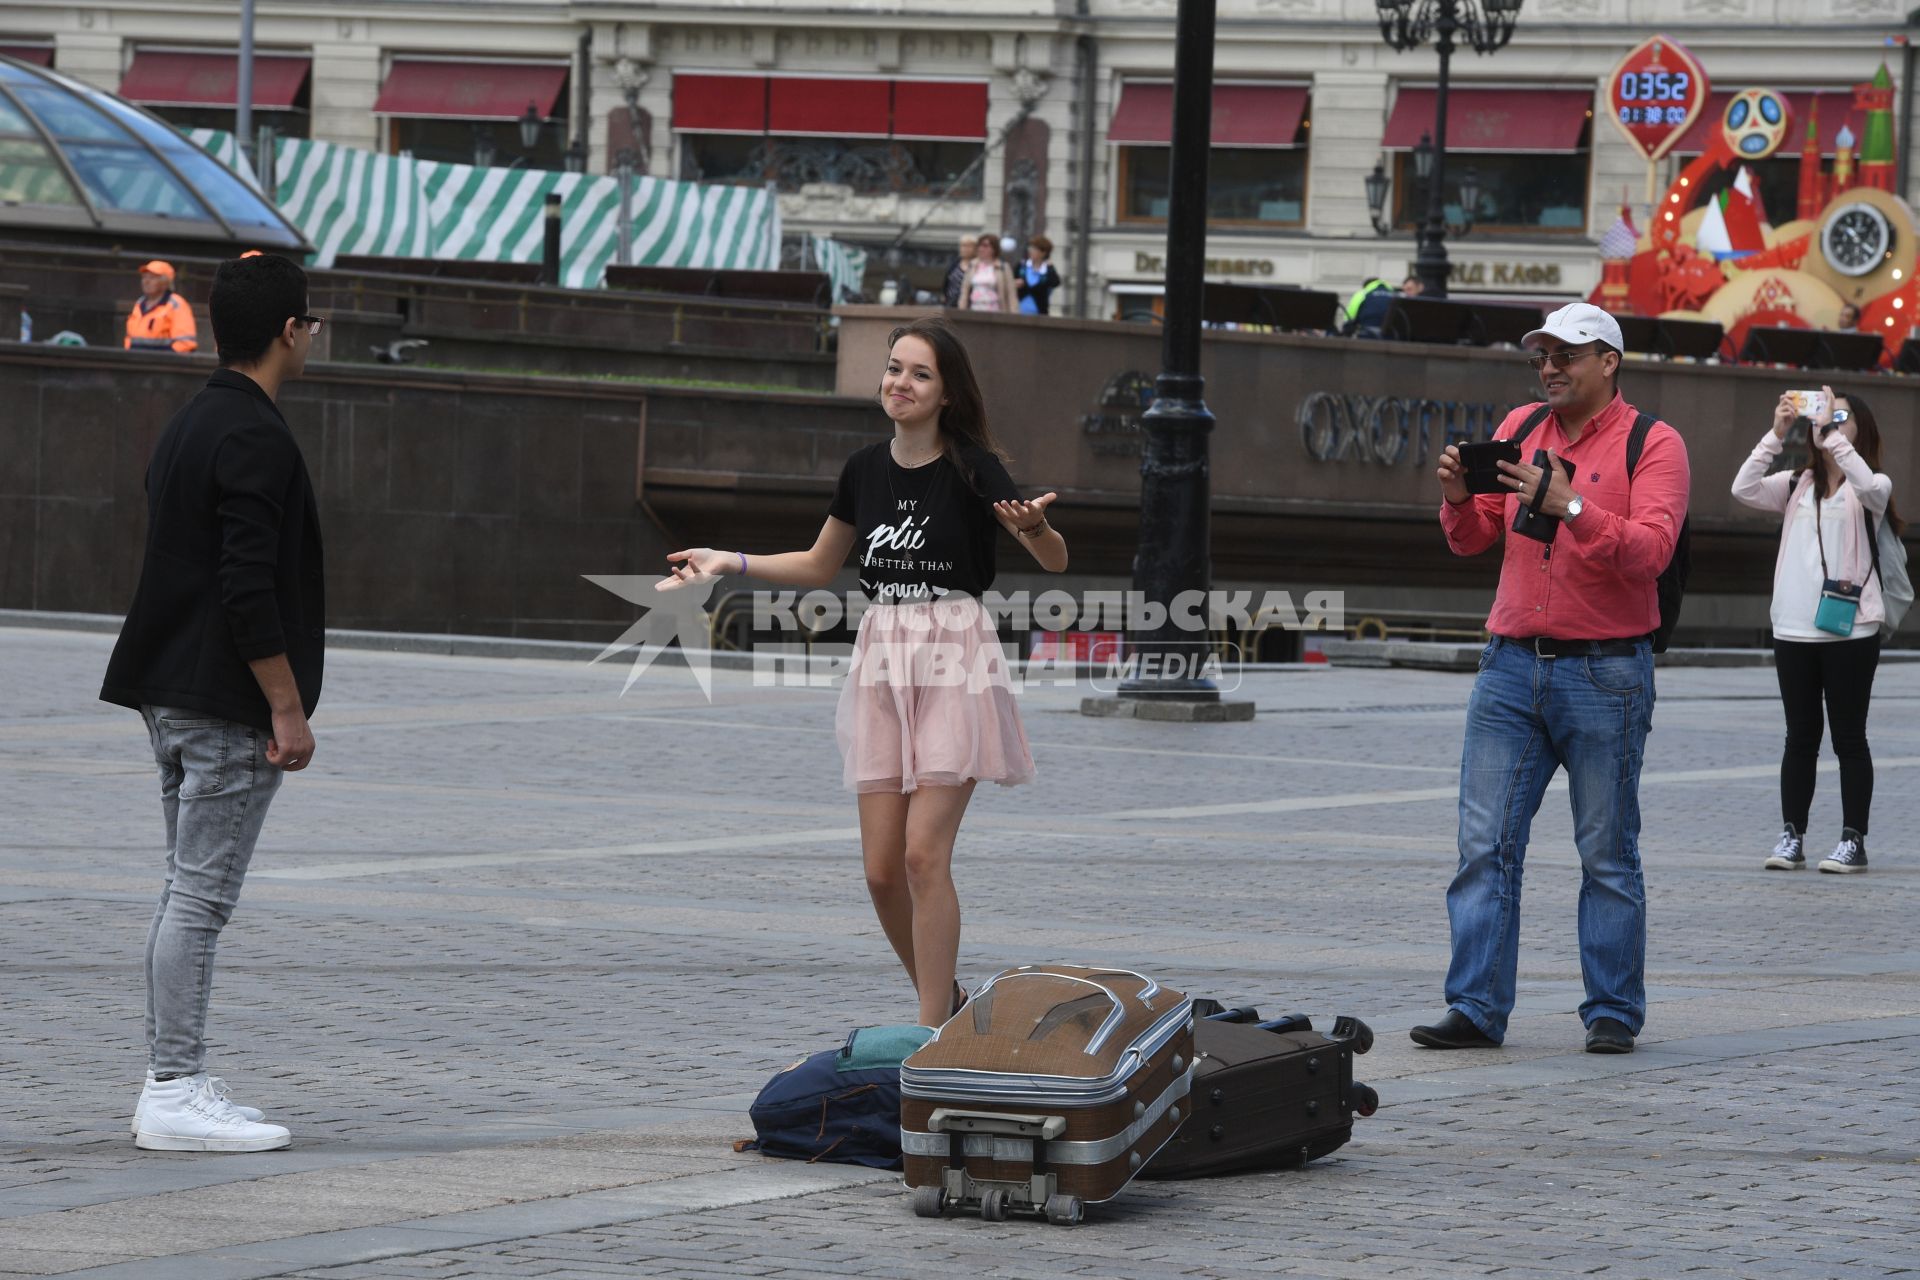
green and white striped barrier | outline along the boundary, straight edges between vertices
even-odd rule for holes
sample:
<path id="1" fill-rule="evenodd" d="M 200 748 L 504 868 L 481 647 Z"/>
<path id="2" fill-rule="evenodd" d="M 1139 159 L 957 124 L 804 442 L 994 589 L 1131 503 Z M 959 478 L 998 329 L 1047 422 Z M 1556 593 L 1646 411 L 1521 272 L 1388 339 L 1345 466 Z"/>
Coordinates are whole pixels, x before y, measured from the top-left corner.
<path id="1" fill-rule="evenodd" d="M 816 235 L 811 237 L 812 253 L 818 268 L 829 277 L 833 291 L 833 302 L 838 303 L 862 294 L 868 256 L 867 251 L 824 237 Z"/>
<path id="2" fill-rule="evenodd" d="M 543 248 L 545 198 L 550 192 L 562 198 L 562 283 L 571 288 L 598 288 L 618 254 L 620 191 L 615 177 L 422 161 L 303 139 L 275 139 L 274 200 L 316 248 L 312 264 L 325 268 L 343 254 L 518 262 L 537 261 Z M 728 269 L 777 269 L 780 233 L 777 198 L 764 188 L 692 184 L 647 177 L 632 179 L 630 265 Z M 186 132 L 193 141 L 234 168 L 237 152 L 231 133 L 195 128 Z"/>

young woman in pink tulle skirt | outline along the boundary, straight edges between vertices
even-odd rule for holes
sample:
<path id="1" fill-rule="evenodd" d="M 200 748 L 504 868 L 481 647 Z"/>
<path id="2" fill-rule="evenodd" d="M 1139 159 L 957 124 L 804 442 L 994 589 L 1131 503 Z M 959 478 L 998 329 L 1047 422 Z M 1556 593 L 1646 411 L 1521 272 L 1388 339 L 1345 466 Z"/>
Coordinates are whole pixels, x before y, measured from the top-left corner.
<path id="1" fill-rule="evenodd" d="M 879 400 L 894 427 L 888 439 L 856 451 L 843 467 L 823 528 L 811 550 L 764 555 L 700 548 L 674 552 L 671 586 L 734 573 L 794 587 L 825 587 L 854 550 L 869 601 L 835 717 L 846 786 L 857 795 L 867 884 L 883 929 L 917 989 L 921 1023 L 940 1025 L 963 999 L 954 977 L 961 919 L 950 862 L 958 828 L 977 782 L 1016 785 L 1031 780 L 1034 769 L 1003 652 L 979 598 L 995 579 L 998 532 L 1004 529 L 1047 571 L 1067 568 L 1067 545 L 1046 517 L 1056 493 L 1022 500 L 987 425 L 982 397 L 965 349 L 944 322 L 924 319 L 892 332 Z"/>

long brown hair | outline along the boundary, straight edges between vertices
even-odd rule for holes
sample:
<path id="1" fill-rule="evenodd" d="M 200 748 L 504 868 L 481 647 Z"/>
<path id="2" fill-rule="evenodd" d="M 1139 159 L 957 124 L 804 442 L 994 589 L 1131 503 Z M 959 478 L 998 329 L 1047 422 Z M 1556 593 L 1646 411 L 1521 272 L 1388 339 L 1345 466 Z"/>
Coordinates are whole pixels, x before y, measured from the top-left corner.
<path id="1" fill-rule="evenodd" d="M 940 410 L 937 424 L 944 437 L 943 453 L 970 486 L 977 489 L 976 478 L 960 456 L 960 445 L 971 445 L 991 454 L 1004 463 L 1009 457 L 996 441 L 988 425 L 983 397 L 969 357 L 955 331 L 940 317 L 926 317 L 893 329 L 886 342 L 889 355 L 900 339 L 911 336 L 925 341 L 935 353 L 935 361 L 947 398 Z"/>
<path id="2" fill-rule="evenodd" d="M 1863 398 L 1851 392 L 1835 389 L 1835 400 L 1846 399 L 1856 429 L 1854 446 L 1861 458 L 1871 470 L 1878 472 L 1881 468 L 1882 437 L 1873 411 Z M 1830 477 L 1835 492 L 1844 480 L 1838 469 L 1810 435 L 1808 471 L 1813 471 L 1816 484 L 1820 485 L 1820 496 L 1826 496 L 1826 485 Z M 1885 518 L 1897 534 L 1905 533 L 1905 523 L 1898 515 L 1890 494 Z"/>

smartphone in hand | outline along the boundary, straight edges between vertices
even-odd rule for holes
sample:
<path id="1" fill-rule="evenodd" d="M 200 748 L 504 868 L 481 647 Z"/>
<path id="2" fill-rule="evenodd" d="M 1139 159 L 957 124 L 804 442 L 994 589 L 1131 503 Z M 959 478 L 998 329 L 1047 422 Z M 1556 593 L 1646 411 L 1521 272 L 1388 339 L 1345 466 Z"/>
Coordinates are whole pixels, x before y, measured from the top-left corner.
<path id="1" fill-rule="evenodd" d="M 1474 443 L 1467 443 L 1457 446 L 1460 456 L 1465 484 L 1470 494 L 1487 494 L 1509 492 L 1508 487 L 1502 483 L 1503 474 L 1498 467 L 1500 460 L 1517 465 L 1521 460 L 1521 448 L 1517 443 L 1502 440 Z"/>
<path id="2" fill-rule="evenodd" d="M 1827 393 L 1822 389 L 1790 391 L 1786 393 L 1794 405 L 1796 414 L 1811 421 L 1817 419 L 1826 409 L 1828 404 Z"/>

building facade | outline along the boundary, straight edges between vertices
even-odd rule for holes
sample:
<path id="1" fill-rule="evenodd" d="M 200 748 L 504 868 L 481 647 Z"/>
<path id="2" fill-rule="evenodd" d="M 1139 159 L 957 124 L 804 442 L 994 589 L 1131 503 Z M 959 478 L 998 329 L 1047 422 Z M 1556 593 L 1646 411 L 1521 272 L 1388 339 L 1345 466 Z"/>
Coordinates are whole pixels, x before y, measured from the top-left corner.
<path id="1" fill-rule="evenodd" d="M 1156 309 L 1162 268 L 1175 0 L 708 0 L 698 4 L 623 0 L 258 0 L 255 119 L 295 135 L 426 158 L 607 172 L 623 161 L 660 177 L 778 186 L 787 231 L 829 236 L 870 250 L 867 287 L 936 288 L 960 235 L 1048 236 L 1063 280 L 1057 313 L 1144 317 Z M 1904 158 L 1912 117 L 1904 0 L 1526 0 L 1512 44 L 1492 56 L 1454 55 L 1448 186 L 1472 171 L 1478 196 L 1470 212 L 1448 191 L 1450 215 L 1474 226 L 1449 242 L 1456 292 L 1549 298 L 1585 295 L 1600 279 L 1599 241 L 1627 205 L 1643 227 L 1649 168 L 1608 119 L 1601 86 L 1616 60 L 1650 34 L 1681 40 L 1704 65 L 1719 96 L 1753 85 L 1777 88 L 1819 122 L 1755 174 L 1772 221 L 1793 219 L 1802 150 L 1817 147 L 1830 164 L 1863 125 L 1852 94 L 1885 64 L 1893 77 L 1896 142 Z M 1413 259 L 1412 225 L 1425 200 L 1412 159 L 1431 123 L 1438 61 L 1431 47 L 1397 54 L 1380 39 L 1375 0 L 1219 0 L 1208 278 L 1348 291 L 1369 275 L 1398 280 Z M 0 49 L 148 104 L 180 125 L 230 125 L 238 4 L 196 0 L 12 0 L 0 14 Z M 1704 117 L 1653 175 L 1662 187 L 1713 127 Z M 1377 165 L 1391 182 L 1376 217 L 1365 184 Z"/>

